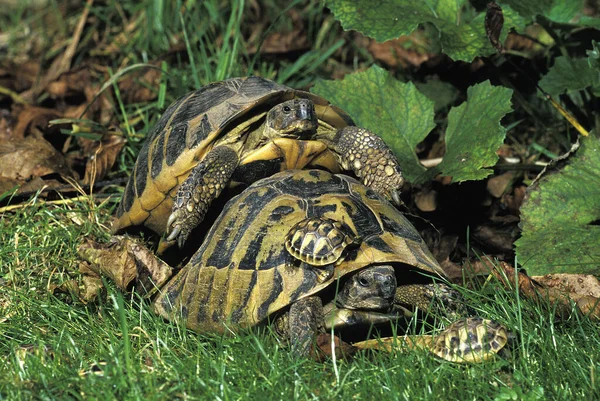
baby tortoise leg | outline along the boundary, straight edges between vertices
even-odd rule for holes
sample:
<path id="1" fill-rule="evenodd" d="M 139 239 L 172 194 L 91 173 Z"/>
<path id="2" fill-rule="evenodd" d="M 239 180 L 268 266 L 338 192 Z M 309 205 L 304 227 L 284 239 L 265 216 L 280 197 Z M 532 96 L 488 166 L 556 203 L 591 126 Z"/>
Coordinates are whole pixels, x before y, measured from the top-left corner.
<path id="1" fill-rule="evenodd" d="M 291 347 L 294 352 L 302 356 L 309 356 L 318 334 L 325 333 L 323 317 L 323 307 L 321 298 L 314 296 L 299 300 L 291 305 L 288 318 L 288 331 L 290 338 Z"/>
<path id="2" fill-rule="evenodd" d="M 400 167 L 396 158 L 382 139 L 368 130 L 350 125 L 338 131 L 332 139 L 332 143 L 328 144 L 338 157 L 342 168 L 353 171 L 355 175 L 361 179 L 363 184 L 382 195 L 392 199 L 397 204 L 401 204 L 399 193 L 404 182 Z"/>
<path id="3" fill-rule="evenodd" d="M 190 233 L 204 218 L 210 204 L 217 197 L 228 184 L 233 173 L 239 163 L 238 153 L 226 146 L 218 146 L 210 151 L 202 161 L 192 171 L 188 178 L 182 183 L 175 196 L 171 214 L 167 223 L 167 242 L 177 241 L 179 248 L 183 246 Z"/>

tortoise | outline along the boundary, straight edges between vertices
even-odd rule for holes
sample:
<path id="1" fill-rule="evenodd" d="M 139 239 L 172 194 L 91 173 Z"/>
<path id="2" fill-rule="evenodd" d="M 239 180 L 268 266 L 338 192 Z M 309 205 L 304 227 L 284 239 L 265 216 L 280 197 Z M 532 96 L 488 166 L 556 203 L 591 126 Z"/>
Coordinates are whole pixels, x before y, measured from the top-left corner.
<path id="1" fill-rule="evenodd" d="M 234 332 L 271 322 L 299 354 L 309 354 L 311 341 L 324 330 L 346 326 L 392 322 L 410 313 L 404 304 L 421 305 L 430 299 L 431 285 L 442 288 L 446 285 L 435 281 L 446 276 L 411 223 L 381 195 L 350 177 L 321 170 L 288 170 L 258 181 L 227 202 L 202 245 L 186 265 L 162 287 L 153 305 L 155 312 L 169 320 L 181 321 L 190 329 L 203 333 L 219 333 Z M 463 347 L 464 337 L 456 336 L 457 328 L 451 329 L 447 343 L 444 338 L 430 347 L 435 354 L 448 359 L 459 354 L 468 359 L 469 353 L 484 349 L 489 353 L 496 353 L 505 344 L 497 339 L 507 332 L 498 325 L 496 337 L 480 335 L 474 324 L 463 321 L 462 325 L 471 335 L 466 337 L 475 344 Z M 338 233 L 321 244 L 325 258 L 334 268 L 324 277 L 320 272 L 323 266 L 304 256 L 321 247 L 305 246 L 302 251 L 293 255 L 287 242 L 302 241 L 303 237 L 326 238 L 325 227 Z"/>
<path id="2" fill-rule="evenodd" d="M 177 99 L 165 112 L 150 132 L 141 150 L 117 211 L 117 219 L 113 226 L 113 233 L 119 233 L 132 226 L 144 226 L 161 235 L 166 234 L 159 248 L 159 254 L 175 242 L 182 247 L 191 232 L 204 218 L 212 201 L 217 198 L 226 187 L 250 183 L 283 170 L 310 167 L 336 172 L 344 170 L 353 172 L 367 186 L 396 202 L 400 202 L 398 193 L 403 183 L 402 173 L 395 157 L 380 137 L 365 129 L 355 127 L 351 117 L 320 96 L 287 87 L 260 77 L 252 76 L 244 78 L 234 78 L 210 84 Z"/>

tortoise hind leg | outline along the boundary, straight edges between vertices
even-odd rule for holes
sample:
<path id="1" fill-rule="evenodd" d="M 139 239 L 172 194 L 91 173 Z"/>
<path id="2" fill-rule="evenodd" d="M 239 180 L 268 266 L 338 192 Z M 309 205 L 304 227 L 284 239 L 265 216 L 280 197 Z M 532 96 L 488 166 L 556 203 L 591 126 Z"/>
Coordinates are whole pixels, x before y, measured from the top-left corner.
<path id="1" fill-rule="evenodd" d="M 302 356 L 309 356 L 318 334 L 325 332 L 324 328 L 323 307 L 321 298 L 314 296 L 295 301 L 290 307 L 288 319 L 288 330 L 292 351 Z"/>
<path id="2" fill-rule="evenodd" d="M 161 241 L 159 252 L 165 249 L 175 242 L 182 248 L 190 233 L 204 218 L 210 204 L 217 197 L 228 184 L 232 175 L 239 163 L 239 158 L 237 152 L 228 146 L 218 146 L 211 150 L 205 157 L 192 171 L 187 179 L 182 183 L 177 192 L 174 201 L 171 214 L 167 223 L 167 236 L 166 241 Z"/>
<path id="3" fill-rule="evenodd" d="M 356 176 L 362 180 L 363 184 L 380 194 L 392 199 L 397 205 L 401 204 L 399 193 L 404 181 L 397 159 L 382 139 L 368 130 L 353 126 L 348 126 L 336 132 L 332 138 L 323 137 L 318 139 L 323 140 L 339 159 L 340 164 L 344 169 L 353 171 Z"/>

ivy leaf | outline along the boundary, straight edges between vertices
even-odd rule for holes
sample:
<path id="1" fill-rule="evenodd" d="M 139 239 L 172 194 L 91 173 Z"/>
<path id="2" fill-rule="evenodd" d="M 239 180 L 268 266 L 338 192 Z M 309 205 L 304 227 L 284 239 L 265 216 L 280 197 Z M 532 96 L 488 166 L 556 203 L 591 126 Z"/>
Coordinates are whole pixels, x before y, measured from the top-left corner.
<path id="1" fill-rule="evenodd" d="M 556 58 L 554 65 L 550 68 L 548 72 L 539 82 L 540 87 L 551 95 L 556 96 L 568 92 L 575 92 L 591 86 L 595 94 L 600 91 L 600 73 L 596 70 L 590 67 L 588 58 L 573 58 L 561 56 Z"/>
<path id="2" fill-rule="evenodd" d="M 508 5 L 523 17 L 529 20 L 533 20 L 534 17 L 539 15 L 547 18 L 553 21 L 558 22 L 566 23 L 572 20 L 583 8 L 583 0 L 530 0 L 526 1 L 520 0 L 502 0 L 501 3 Z"/>
<path id="3" fill-rule="evenodd" d="M 432 24 L 439 32 L 439 43 L 444 53 L 455 60 L 472 61 L 476 56 L 492 54 L 494 50 L 487 39 L 484 22 L 485 14 L 476 12 L 467 0 L 443 0 L 425 1 L 403 0 L 328 0 L 327 5 L 346 30 L 356 30 L 380 42 L 397 38 L 403 35 L 408 35 L 421 24 L 428 23 Z M 518 29 L 524 28 L 522 18 L 507 6 L 503 8 L 505 23 L 505 28 L 500 36 L 501 43 L 505 39 L 509 28 L 514 27 Z"/>
<path id="4" fill-rule="evenodd" d="M 504 141 L 506 130 L 499 122 L 508 113 L 512 111 L 511 102 L 512 90 L 502 87 L 495 87 L 486 81 L 469 88 L 467 92 L 467 101 L 451 110 L 448 116 L 448 125 L 445 136 L 446 148 L 446 153 L 441 163 L 428 171 L 419 181 L 424 181 L 432 178 L 438 174 L 452 177 L 453 182 L 483 179 L 493 172 L 486 168 L 494 166 L 498 159 L 496 151 Z"/>
<path id="5" fill-rule="evenodd" d="M 342 81 L 318 81 L 312 90 L 348 112 L 359 126 L 367 128 L 381 136 L 396 155 L 403 170 L 404 175 L 409 182 L 422 183 L 439 174 L 452 176 L 454 182 L 486 178 L 492 171 L 484 168 L 494 165 L 497 160 L 496 151 L 504 140 L 505 130 L 500 124 L 501 118 L 511 110 L 511 90 L 503 87 L 493 87 L 488 81 L 469 88 L 467 101 L 461 105 L 452 109 L 449 114 L 446 135 L 446 154 L 441 164 L 434 168 L 427 170 L 419 163 L 415 151 L 416 145 L 424 139 L 434 126 L 434 103 L 418 91 L 412 83 L 403 83 L 395 79 L 380 67 L 374 66 L 366 71 L 346 76 Z"/>
<path id="6" fill-rule="evenodd" d="M 424 139 L 434 126 L 434 102 L 419 92 L 412 83 L 404 83 L 395 79 L 385 70 L 377 66 L 373 66 L 367 71 L 348 75 L 341 81 L 318 81 L 311 91 L 326 98 L 331 102 L 347 111 L 359 126 L 366 128 L 378 134 L 390 147 L 396 155 L 402 168 L 404 176 L 409 181 L 413 181 L 426 170 L 419 162 L 414 151 L 416 145 Z"/>
<path id="7" fill-rule="evenodd" d="M 568 165 L 558 172 L 544 177 L 533 187 L 529 190 L 528 195 L 521 208 L 521 220 L 522 236 L 516 243 L 517 258 L 530 275 L 543 275 L 553 273 L 582 273 L 600 275 L 600 174 L 600 139 L 590 136 L 581 140 L 581 146 Z"/>

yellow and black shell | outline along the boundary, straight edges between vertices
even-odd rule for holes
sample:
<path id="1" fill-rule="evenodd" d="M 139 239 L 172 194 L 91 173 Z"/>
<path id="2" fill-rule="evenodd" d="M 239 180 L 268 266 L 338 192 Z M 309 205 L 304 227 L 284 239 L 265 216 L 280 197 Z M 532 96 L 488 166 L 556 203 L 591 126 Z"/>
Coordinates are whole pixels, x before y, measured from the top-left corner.
<path id="1" fill-rule="evenodd" d="M 510 334 L 506 328 L 500 324 L 494 321 L 477 317 L 470 317 L 472 318 L 463 319 L 453 323 L 440 335 L 433 339 L 432 352 L 440 358 L 453 362 L 465 363 L 472 362 L 480 362 L 490 358 L 503 349 L 508 342 Z"/>
<path id="2" fill-rule="evenodd" d="M 319 125 L 337 129 L 354 124 L 350 116 L 321 97 L 310 93 L 293 89 L 259 77 L 246 77 L 229 79 L 207 85 L 196 91 L 185 95 L 176 100 L 164 113 L 150 133 L 141 150 L 117 211 L 117 220 L 113 226 L 113 232 L 121 231 L 130 226 L 145 226 L 160 234 L 165 232 L 174 197 L 180 185 L 218 141 L 234 130 L 239 136 L 230 140 L 241 141 L 258 125 L 272 106 L 296 98 L 307 98 L 313 101 Z M 233 181 L 248 183 L 282 170 L 298 168 L 313 165 L 336 172 L 340 170 L 332 154 L 326 151 L 326 145 L 314 140 L 301 141 L 281 138 L 281 144 L 274 144 L 248 160 L 241 159 L 239 170 L 234 173 Z"/>
<path id="3" fill-rule="evenodd" d="M 400 212 L 381 196 L 352 178 L 319 170 L 292 170 L 282 172 L 257 182 L 228 202 L 212 227 L 205 241 L 186 266 L 163 287 L 154 304 L 155 311 L 169 320 L 183 320 L 188 328 L 200 332 L 222 332 L 255 326 L 300 299 L 330 288 L 337 278 L 374 264 L 392 264 L 397 266 L 402 278 L 418 276 L 423 272 L 440 276 L 445 275 L 414 227 Z M 289 267 L 294 257 L 285 249 L 284 240 L 292 227 L 307 219 L 326 219 L 338 222 L 344 231 L 353 233 L 362 240 L 356 247 L 347 247 L 344 259 L 335 269 L 335 273 L 325 280 L 320 280 L 313 267 Z"/>
<path id="4" fill-rule="evenodd" d="M 334 263 L 338 264 L 343 261 L 343 253 L 347 246 L 358 243 L 358 240 L 353 233 L 344 231 L 343 227 L 341 222 L 325 219 L 309 219 L 298 222 L 288 233 L 285 244 L 286 248 L 291 255 L 300 260 L 314 266 L 323 266 Z"/>

